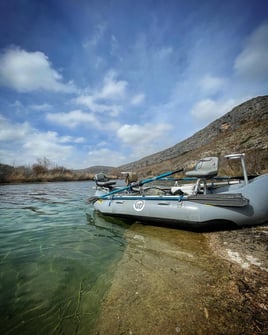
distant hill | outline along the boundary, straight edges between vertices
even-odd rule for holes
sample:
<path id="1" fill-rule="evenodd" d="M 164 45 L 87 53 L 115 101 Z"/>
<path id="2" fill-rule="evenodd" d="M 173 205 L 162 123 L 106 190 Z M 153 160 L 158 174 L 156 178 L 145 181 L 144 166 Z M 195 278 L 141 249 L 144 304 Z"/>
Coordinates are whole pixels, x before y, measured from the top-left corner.
<path id="1" fill-rule="evenodd" d="M 116 168 L 109 166 L 93 166 L 88 168 L 82 169 L 73 170 L 74 173 L 80 173 L 95 174 L 101 172 L 106 173 L 104 174 L 109 174 Z"/>
<path id="2" fill-rule="evenodd" d="M 204 128 L 185 140 L 167 149 L 143 158 L 139 160 L 119 167 L 120 171 L 136 171 L 142 177 L 150 175 L 155 175 L 168 170 L 173 170 L 178 167 L 182 167 L 186 168 L 192 167 L 199 158 L 214 155 L 221 158 L 220 166 L 222 167 L 222 174 L 228 170 L 227 161 L 222 159 L 225 154 L 234 153 L 246 153 L 246 160 L 249 173 L 254 174 L 268 171 L 268 96 L 260 96 L 245 102 L 236 107 Z"/>

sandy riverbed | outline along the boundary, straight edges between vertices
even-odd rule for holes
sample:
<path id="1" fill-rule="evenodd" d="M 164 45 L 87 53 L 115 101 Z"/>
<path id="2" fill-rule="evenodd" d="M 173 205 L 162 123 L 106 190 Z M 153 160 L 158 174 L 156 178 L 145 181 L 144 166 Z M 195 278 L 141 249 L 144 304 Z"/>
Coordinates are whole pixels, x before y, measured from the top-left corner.
<path id="1" fill-rule="evenodd" d="M 268 269 L 267 256 L 268 226 L 264 226 L 239 230 L 200 233 L 196 233 L 160 227 L 147 226 L 139 224 L 135 224 L 126 231 L 126 237 L 128 245 L 123 257 L 118 266 L 111 288 L 103 300 L 102 309 L 94 333 L 101 335 L 114 335 L 125 334 L 134 335 L 209 334 L 235 334 L 267 334 L 268 324 L 267 287 Z"/>

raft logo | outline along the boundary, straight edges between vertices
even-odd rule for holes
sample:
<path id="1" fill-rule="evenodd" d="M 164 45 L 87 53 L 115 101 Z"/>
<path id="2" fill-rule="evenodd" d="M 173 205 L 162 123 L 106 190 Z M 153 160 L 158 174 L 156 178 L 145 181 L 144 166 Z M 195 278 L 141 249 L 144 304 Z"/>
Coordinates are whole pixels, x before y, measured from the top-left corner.
<path id="1" fill-rule="evenodd" d="M 137 200 L 133 205 L 134 210 L 138 211 L 142 211 L 144 209 L 145 203 L 143 200 Z"/>

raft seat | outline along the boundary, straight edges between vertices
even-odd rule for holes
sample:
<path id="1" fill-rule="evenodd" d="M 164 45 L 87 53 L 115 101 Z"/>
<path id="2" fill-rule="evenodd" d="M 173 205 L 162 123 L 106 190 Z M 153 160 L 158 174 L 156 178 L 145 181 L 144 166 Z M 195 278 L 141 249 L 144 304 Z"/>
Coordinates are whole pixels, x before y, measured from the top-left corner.
<path id="1" fill-rule="evenodd" d="M 196 194 L 201 193 L 201 184 L 203 184 L 203 193 L 205 194 L 207 193 L 207 189 L 206 180 L 212 178 L 216 176 L 218 172 L 218 165 L 219 161 L 218 157 L 205 157 L 207 158 L 200 159 L 197 163 L 194 170 L 188 171 L 186 172 L 186 176 L 191 177 L 196 177 L 197 179 L 194 189 L 194 194 Z"/>
<path id="2" fill-rule="evenodd" d="M 101 187 L 110 188 L 108 189 L 113 189 L 113 186 L 117 183 L 114 181 L 100 182 L 96 181 L 96 185 Z"/>
<path id="3" fill-rule="evenodd" d="M 94 179 L 97 186 L 102 187 L 109 188 L 107 189 L 112 190 L 114 185 L 117 183 L 114 181 L 112 181 L 102 172 L 99 173 L 94 176 Z"/>

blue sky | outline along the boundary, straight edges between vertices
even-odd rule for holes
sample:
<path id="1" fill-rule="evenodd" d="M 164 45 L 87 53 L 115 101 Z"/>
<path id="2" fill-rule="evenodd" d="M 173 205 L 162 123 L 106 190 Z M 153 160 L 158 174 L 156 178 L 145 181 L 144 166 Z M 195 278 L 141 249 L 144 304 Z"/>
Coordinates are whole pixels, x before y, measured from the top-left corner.
<path id="1" fill-rule="evenodd" d="M 268 0 L 202 0 L 135 0 L 0 0 L 0 162 L 13 165 L 30 165 L 45 157 L 56 165 L 72 168 L 83 168 L 96 165 L 120 166 L 169 147 L 187 138 L 240 103 L 250 98 L 268 93 Z"/>

